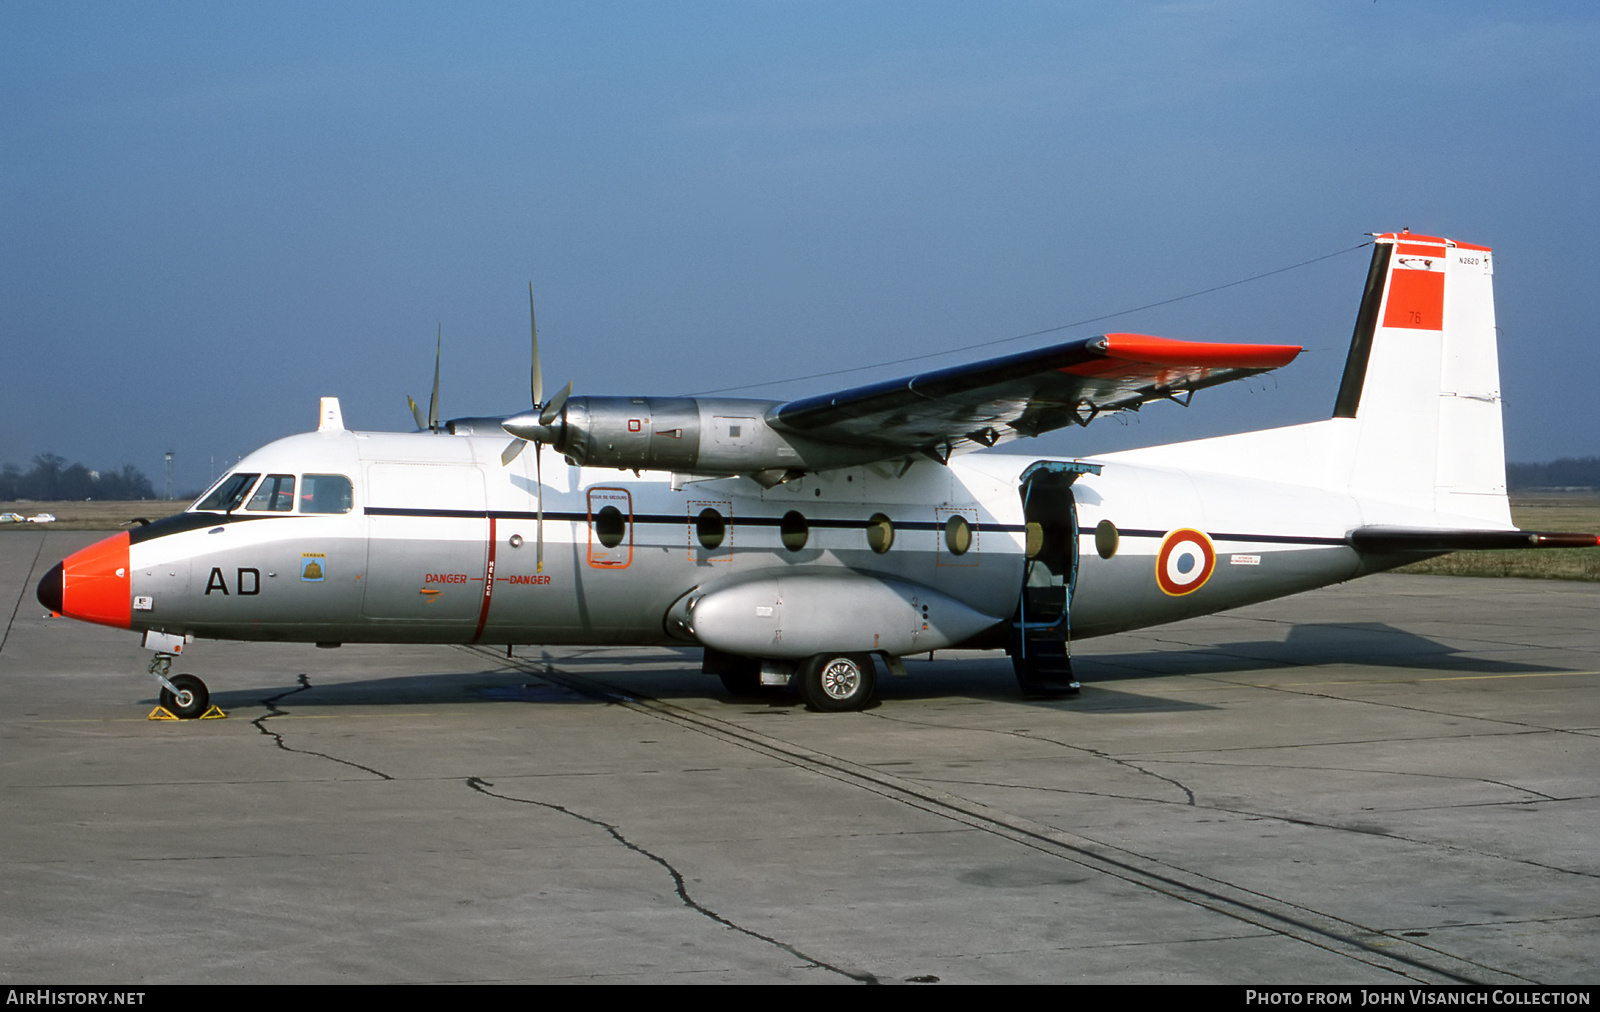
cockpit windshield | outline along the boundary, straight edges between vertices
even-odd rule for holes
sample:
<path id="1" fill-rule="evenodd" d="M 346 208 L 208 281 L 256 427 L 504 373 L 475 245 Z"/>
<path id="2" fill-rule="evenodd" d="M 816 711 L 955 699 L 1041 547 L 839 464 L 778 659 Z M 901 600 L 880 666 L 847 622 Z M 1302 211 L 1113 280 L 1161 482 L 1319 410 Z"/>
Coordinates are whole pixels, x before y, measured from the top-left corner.
<path id="1" fill-rule="evenodd" d="M 196 511 L 232 512 L 242 506 L 248 511 L 257 512 L 317 514 L 346 514 L 353 510 L 353 486 L 348 476 L 333 474 L 306 474 L 298 478 L 299 489 L 296 493 L 297 477 L 291 474 L 268 474 L 263 480 L 260 473 L 234 473 L 224 477 L 190 508 Z"/>
<path id="2" fill-rule="evenodd" d="M 260 477 L 259 473 L 236 473 L 226 477 L 213 488 L 211 492 L 200 500 L 194 508 L 198 510 L 227 512 L 236 509 L 243 502 L 256 481 Z"/>
<path id="3" fill-rule="evenodd" d="M 246 508 L 251 511 L 291 512 L 294 508 L 294 491 L 295 479 L 293 475 L 269 474 L 257 489 Z"/>

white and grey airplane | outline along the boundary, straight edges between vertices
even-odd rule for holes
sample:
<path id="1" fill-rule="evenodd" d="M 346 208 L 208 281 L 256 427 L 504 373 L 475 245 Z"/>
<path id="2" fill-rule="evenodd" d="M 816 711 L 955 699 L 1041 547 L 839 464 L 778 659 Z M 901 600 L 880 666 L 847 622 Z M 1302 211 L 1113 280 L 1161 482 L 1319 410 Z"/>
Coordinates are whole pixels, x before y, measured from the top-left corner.
<path id="1" fill-rule="evenodd" d="M 1006 649 L 1024 693 L 1047 696 L 1075 693 L 1070 641 L 1197 616 L 1327 585 L 1457 549 L 1597 545 L 1596 535 L 1521 532 L 1512 523 L 1507 502 L 1489 248 L 1403 232 L 1378 235 L 1333 416 L 1323 421 L 1074 460 L 970 452 L 1192 392 L 1287 364 L 1301 349 L 1291 346 L 1198 343 L 1116 333 L 787 403 L 730 398 L 572 397 L 568 388 L 543 403 L 534 331 L 533 410 L 510 417 L 436 421 L 437 387 L 422 433 L 349 432 L 335 398 L 324 398 L 318 431 L 282 439 L 250 454 L 183 513 L 112 536 L 63 560 L 39 582 L 38 599 L 57 614 L 143 633 L 166 708 L 183 718 L 206 712 L 210 693 L 194 675 L 167 676 L 169 659 L 197 638 L 310 642 L 671 645 L 703 648 L 705 669 L 737 694 L 793 683 L 815 710 L 857 710 L 873 700 L 878 668 L 903 673 L 901 657 L 954 647 Z"/>

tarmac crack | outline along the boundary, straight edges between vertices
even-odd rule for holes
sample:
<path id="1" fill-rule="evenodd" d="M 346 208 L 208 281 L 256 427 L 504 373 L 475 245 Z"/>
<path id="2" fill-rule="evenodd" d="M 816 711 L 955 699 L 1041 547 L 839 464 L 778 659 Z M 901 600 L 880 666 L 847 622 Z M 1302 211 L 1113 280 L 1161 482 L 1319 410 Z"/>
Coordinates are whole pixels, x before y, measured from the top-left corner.
<path id="1" fill-rule="evenodd" d="M 289 696 L 312 688 L 307 675 L 302 673 L 297 676 L 298 686 L 273 696 L 262 699 L 261 703 L 268 708 L 268 712 L 252 720 L 251 724 L 262 734 L 273 739 L 279 749 L 288 752 L 314 756 L 363 771 L 384 780 L 394 780 L 392 776 L 356 762 L 313 750 L 295 748 L 286 744 L 282 735 L 265 727 L 265 721 L 274 717 L 289 715 L 287 711 L 277 706 L 277 702 Z"/>
<path id="2" fill-rule="evenodd" d="M 41 533 L 33 562 L 29 565 L 28 577 L 22 581 L 21 589 L 5 628 L 4 634 L 0 636 L 0 651 L 3 651 L 5 643 L 9 638 L 9 634 L 19 611 L 22 601 L 26 598 L 32 575 L 37 566 L 45 540 L 45 536 Z"/>
<path id="3" fill-rule="evenodd" d="M 1160 798 L 1039 785 L 918 776 L 917 782 L 958 786 L 976 786 L 1030 792 L 1106 798 L 1152 804 L 1187 807 L 1191 805 L 1199 810 L 1279 822 L 1327 831 L 1379 836 L 1408 844 L 1451 852 L 1506 861 L 1556 873 L 1589 878 L 1600 878 L 1600 873 L 1566 867 L 1463 845 L 1458 842 L 1433 840 L 1385 830 L 1381 832 L 1286 814 L 1231 807 L 1208 802 L 1197 804 L 1192 800 L 1186 805 Z M 1326 767 L 1351 772 L 1385 775 L 1434 777 L 1442 779 L 1487 783 L 1536 795 L 1533 799 L 1493 802 L 1492 805 L 1513 805 L 1582 800 L 1553 797 L 1498 781 L 1440 775 Z M 1306 770 L 1302 767 L 1253 764 L 1193 764 L 1198 765 L 1236 766 L 1242 768 L 1254 768 Z M 1396 809 L 1389 812 L 1395 814 L 1427 809 Z"/>
<path id="4" fill-rule="evenodd" d="M 1331 766 L 1333 765 L 1299 766 L 1287 763 L 1218 762 L 1193 759 L 1152 760 L 1152 761 L 1192 766 L 1201 766 L 1237 769 L 1280 770 L 1303 772 L 1335 772 L 1361 774 L 1380 777 L 1388 776 L 1405 778 L 1434 779 L 1475 784 L 1486 784 L 1529 795 L 1532 799 L 1521 799 L 1521 803 L 1528 803 L 1534 800 L 1547 801 L 1559 801 L 1565 799 L 1511 783 L 1478 776 L 1463 776 L 1403 770 Z M 1284 751 L 1322 747 L 1318 745 L 1275 746 L 1273 750 Z"/>
<path id="5" fill-rule="evenodd" d="M 1318 692 L 1295 686 L 1279 686 L 1235 681 L 1214 675 L 1189 676 L 1203 678 L 1238 687 L 1252 687 L 1338 702 L 1375 706 L 1438 717 L 1447 717 L 1502 725 L 1519 730 L 1523 733 L 1542 732 L 1557 734 L 1572 734 L 1583 737 L 1593 736 L 1589 728 L 1561 728 L 1510 719 L 1406 704 L 1385 700 L 1365 699 L 1325 692 Z M 1461 737 L 1475 737 L 1477 733 L 1469 733 Z"/>
<path id="6" fill-rule="evenodd" d="M 1079 865 L 1167 897 L 1408 979 L 1438 983 L 1530 982 L 1526 977 L 1407 938 L 1401 937 L 1123 847 L 1099 841 L 877 770 L 724 720 L 658 700 L 636 695 L 617 704 L 624 708 L 684 727 L 911 807 Z M 578 691 L 620 691 L 592 677 L 557 671 L 550 663 L 524 665 L 513 661 L 512 665 Z M 482 648 L 466 648 L 488 657 Z"/>
<path id="7" fill-rule="evenodd" d="M 875 975 L 850 971 L 810 955 L 789 944 L 741 925 L 719 914 L 693 898 L 689 893 L 682 873 L 663 857 L 630 840 L 614 825 L 554 803 L 489 791 L 495 784 L 472 775 L 465 780 L 468 787 L 486 796 L 516 803 L 538 806 L 602 829 L 623 846 L 663 868 L 671 877 L 676 895 L 684 906 L 725 927 L 780 949 L 813 966 L 864 984 L 876 984 L 880 981 Z"/>
<path id="8" fill-rule="evenodd" d="M 1079 752 L 1128 769 L 1140 774 L 1171 785 L 1181 791 L 1186 798 L 1185 805 L 1196 806 L 1196 798 L 1193 790 L 1179 780 L 1140 766 L 1136 763 L 1087 746 L 1075 745 L 1045 736 L 1017 730 L 1001 730 L 963 725 L 954 725 L 910 720 L 874 712 L 869 715 L 881 720 L 939 729 L 957 729 L 975 732 L 1016 737 L 1029 741 L 1044 742 L 1072 752 Z"/>

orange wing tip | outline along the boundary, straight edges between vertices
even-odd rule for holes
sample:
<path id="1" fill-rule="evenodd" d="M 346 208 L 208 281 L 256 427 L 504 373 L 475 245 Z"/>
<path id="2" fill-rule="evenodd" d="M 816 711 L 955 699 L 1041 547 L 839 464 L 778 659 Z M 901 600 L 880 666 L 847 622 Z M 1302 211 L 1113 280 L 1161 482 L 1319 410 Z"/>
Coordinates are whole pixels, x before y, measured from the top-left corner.
<path id="1" fill-rule="evenodd" d="M 1106 357 L 1152 365 L 1175 367 L 1252 368 L 1261 369 L 1281 367 L 1294 360 L 1302 350 L 1302 346 L 1198 342 L 1185 341 L 1143 334 L 1115 333 L 1103 336 L 1100 350 Z"/>

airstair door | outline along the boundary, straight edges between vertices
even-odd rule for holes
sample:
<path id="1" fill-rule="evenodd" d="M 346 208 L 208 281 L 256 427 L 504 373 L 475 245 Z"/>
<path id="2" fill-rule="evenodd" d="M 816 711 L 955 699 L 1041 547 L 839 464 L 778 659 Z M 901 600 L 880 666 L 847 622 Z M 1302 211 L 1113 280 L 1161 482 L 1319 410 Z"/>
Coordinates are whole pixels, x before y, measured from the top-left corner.
<path id="1" fill-rule="evenodd" d="M 1076 467 L 1055 462 L 1040 462 L 1024 472 L 1021 492 L 1026 530 L 1026 559 L 1023 584 L 1013 621 L 1009 647 L 1016 673 L 1025 694 L 1045 697 L 1077 693 L 1078 684 L 1072 673 L 1070 657 L 1070 606 L 1077 573 L 1079 533 L 1072 484 L 1080 472 Z"/>

